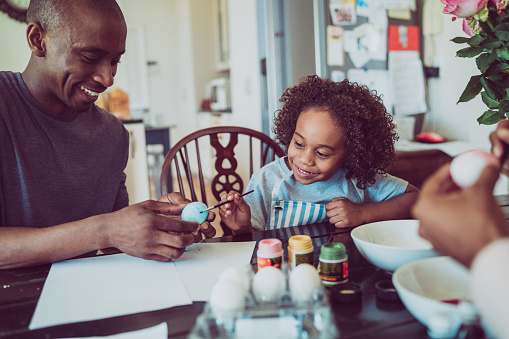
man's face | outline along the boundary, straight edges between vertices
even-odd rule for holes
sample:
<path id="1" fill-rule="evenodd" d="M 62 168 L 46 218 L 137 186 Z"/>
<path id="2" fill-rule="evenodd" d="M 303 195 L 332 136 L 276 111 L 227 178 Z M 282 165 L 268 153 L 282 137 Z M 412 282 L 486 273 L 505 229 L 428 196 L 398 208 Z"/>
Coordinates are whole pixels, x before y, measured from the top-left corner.
<path id="1" fill-rule="evenodd" d="M 93 103 L 97 100 L 99 93 L 103 92 L 113 84 L 113 79 L 117 70 L 117 65 L 125 49 L 125 43 L 127 32 L 127 28 L 124 20 L 116 19 L 105 14 L 100 14 L 89 11 L 82 11 L 68 24 L 66 28 L 58 33 L 49 32 L 47 36 L 47 51 L 44 58 L 44 69 L 40 70 L 44 75 L 46 89 L 44 98 L 38 98 L 44 106 L 54 113 L 60 115 L 69 115 L 74 111 L 82 112 L 88 110 Z"/>

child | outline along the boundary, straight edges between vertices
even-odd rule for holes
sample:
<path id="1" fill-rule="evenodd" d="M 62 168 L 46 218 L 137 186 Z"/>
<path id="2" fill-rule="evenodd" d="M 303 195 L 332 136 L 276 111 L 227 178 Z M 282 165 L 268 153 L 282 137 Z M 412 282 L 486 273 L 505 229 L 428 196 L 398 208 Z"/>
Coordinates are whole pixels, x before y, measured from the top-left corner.
<path id="1" fill-rule="evenodd" d="M 417 197 L 418 189 L 403 180 L 384 173 L 396 158 L 394 143 L 397 138 L 391 116 L 387 112 L 380 98 L 365 87 L 348 81 L 336 82 L 309 75 L 297 86 L 287 89 L 280 100 L 285 105 L 276 114 L 274 125 L 275 139 L 287 149 L 287 155 L 265 166 L 253 175 L 246 189 L 255 191 L 242 199 L 236 192 L 221 195 L 222 201 L 229 200 L 233 202 L 224 205 L 219 211 L 222 220 L 235 234 L 328 221 L 336 227 L 350 227 L 374 221 L 410 218 L 410 209 Z"/>

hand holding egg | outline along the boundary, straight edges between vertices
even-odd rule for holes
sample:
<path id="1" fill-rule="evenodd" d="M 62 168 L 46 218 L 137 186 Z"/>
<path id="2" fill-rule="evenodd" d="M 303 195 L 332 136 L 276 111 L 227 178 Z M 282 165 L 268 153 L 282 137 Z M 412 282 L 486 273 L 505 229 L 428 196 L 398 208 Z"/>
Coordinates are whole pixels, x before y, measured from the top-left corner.
<path id="1" fill-rule="evenodd" d="M 459 187 L 464 188 L 471 186 L 477 181 L 481 173 L 487 165 L 499 166 L 497 159 L 492 154 L 478 150 L 473 150 L 460 154 L 452 160 L 450 168 L 450 174 L 452 179 Z"/>
<path id="2" fill-rule="evenodd" d="M 181 216 L 182 220 L 187 221 L 196 222 L 200 224 L 202 224 L 206 220 L 208 215 L 208 211 L 203 212 L 206 208 L 207 210 L 207 205 L 201 202 L 192 202 L 185 206 L 183 210 L 182 211 Z"/>

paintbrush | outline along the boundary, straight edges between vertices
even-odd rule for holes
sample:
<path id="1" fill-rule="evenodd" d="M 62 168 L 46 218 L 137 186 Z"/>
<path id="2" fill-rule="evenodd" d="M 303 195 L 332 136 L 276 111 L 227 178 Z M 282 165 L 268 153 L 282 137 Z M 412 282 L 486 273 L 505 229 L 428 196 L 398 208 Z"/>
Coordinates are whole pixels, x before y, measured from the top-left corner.
<path id="1" fill-rule="evenodd" d="M 218 204 L 208 208 L 200 212 L 201 213 L 208 211 L 213 209 L 224 205 L 228 203 L 230 203 L 233 201 L 225 201 Z M 255 191 L 253 190 L 250 191 L 240 195 L 240 197 L 242 197 Z"/>

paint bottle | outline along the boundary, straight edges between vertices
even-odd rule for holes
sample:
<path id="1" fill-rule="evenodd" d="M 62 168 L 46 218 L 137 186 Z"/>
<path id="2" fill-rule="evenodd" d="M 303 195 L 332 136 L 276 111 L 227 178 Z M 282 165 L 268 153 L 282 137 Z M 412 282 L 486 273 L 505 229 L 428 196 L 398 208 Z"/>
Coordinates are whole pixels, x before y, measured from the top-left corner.
<path id="1" fill-rule="evenodd" d="M 281 240 L 277 239 L 264 239 L 258 242 L 257 258 L 258 270 L 264 267 L 269 266 L 273 266 L 280 269 L 282 268 L 284 253 Z"/>
<path id="2" fill-rule="evenodd" d="M 321 246 L 321 252 L 319 258 L 319 262 L 318 271 L 324 285 L 329 286 L 345 282 L 348 280 L 348 259 L 345 247 L 342 243 L 337 242 L 333 243 L 326 243 Z"/>
<path id="3" fill-rule="evenodd" d="M 314 265 L 314 249 L 311 238 L 306 235 L 296 235 L 289 238 L 288 253 L 288 259 L 292 269 L 293 268 L 300 264 L 305 263 L 312 265 Z"/>

